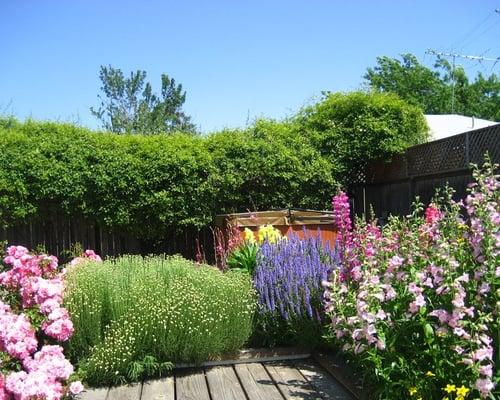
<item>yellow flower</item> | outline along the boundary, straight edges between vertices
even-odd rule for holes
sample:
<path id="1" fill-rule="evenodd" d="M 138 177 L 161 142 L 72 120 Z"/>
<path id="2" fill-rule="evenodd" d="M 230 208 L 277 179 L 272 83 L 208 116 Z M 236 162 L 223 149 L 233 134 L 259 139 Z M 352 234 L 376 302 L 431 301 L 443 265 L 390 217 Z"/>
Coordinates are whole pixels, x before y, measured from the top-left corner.
<path id="1" fill-rule="evenodd" d="M 282 237 L 280 231 L 269 224 L 268 224 L 259 228 L 258 235 L 258 239 L 260 243 L 264 242 L 264 240 L 268 240 L 271 243 L 277 243 Z"/>
<path id="2" fill-rule="evenodd" d="M 457 388 L 457 396 L 465 397 L 468 393 L 471 390 L 466 387 L 462 385 L 461 387 Z M 458 397 L 457 398 L 458 400 Z"/>
<path id="3" fill-rule="evenodd" d="M 443 399 L 441 400 L 449 400 L 449 398 L 447 397 L 443 397 Z"/>
<path id="4" fill-rule="evenodd" d="M 451 393 L 456 391 L 456 386 L 451 384 L 447 384 L 447 385 L 444 389 L 447 393 Z"/>
<path id="5" fill-rule="evenodd" d="M 417 394 L 417 388 L 415 387 L 411 387 L 410 389 L 409 387 L 409 392 L 410 396 L 413 396 L 416 392 Z"/>
<path id="6" fill-rule="evenodd" d="M 244 229 L 244 233 L 245 241 L 246 241 L 251 244 L 253 244 L 256 242 L 255 237 L 253 231 L 248 228 L 246 228 Z"/>
<path id="7" fill-rule="evenodd" d="M 426 376 L 431 377 L 432 377 L 436 375 L 432 372 L 430 371 L 427 371 L 426 374 Z"/>
<path id="8" fill-rule="evenodd" d="M 462 396 L 458 396 L 457 394 L 456 400 L 463 400 L 466 399 Z"/>

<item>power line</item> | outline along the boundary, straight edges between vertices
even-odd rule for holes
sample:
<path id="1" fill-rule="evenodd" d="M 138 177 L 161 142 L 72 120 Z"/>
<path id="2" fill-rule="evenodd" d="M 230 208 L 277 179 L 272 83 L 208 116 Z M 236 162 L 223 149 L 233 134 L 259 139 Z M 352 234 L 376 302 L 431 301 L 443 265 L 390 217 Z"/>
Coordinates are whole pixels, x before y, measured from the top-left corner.
<path id="1" fill-rule="evenodd" d="M 482 56 L 472 55 L 468 55 L 456 53 L 446 52 L 442 52 L 432 49 L 428 49 L 425 53 L 441 57 L 452 58 L 452 91 L 451 108 L 451 112 L 454 113 L 455 97 L 455 71 L 456 59 L 459 58 L 468 60 L 472 60 L 476 61 L 480 63 L 483 61 L 488 61 L 496 63 L 500 61 L 500 57 L 495 58 L 491 58 Z M 498 12 L 500 13 L 500 9 Z M 497 10 L 494 11 L 497 12 Z"/>
<path id="2" fill-rule="evenodd" d="M 491 18 L 491 17 L 495 14 L 490 11 L 485 18 L 484 18 L 479 22 L 472 28 L 452 44 L 451 49 L 458 47 L 460 43 L 470 38 L 470 34 L 471 35 L 476 32 L 479 28 Z"/>
<path id="3" fill-rule="evenodd" d="M 483 29 L 481 32 L 476 35 L 471 36 L 468 40 L 464 41 L 464 42 L 460 48 L 460 49 L 464 49 L 465 48 L 475 41 L 476 41 L 500 23 L 500 19 L 494 21 Z"/>
<path id="4" fill-rule="evenodd" d="M 447 52 L 440 52 L 433 49 L 428 49 L 425 54 L 429 54 L 439 56 L 454 58 L 460 58 L 472 60 L 483 61 L 491 61 L 496 62 L 500 61 L 500 57 L 494 58 L 490 58 L 481 56 L 473 55 L 466 55 L 457 53 Z"/>

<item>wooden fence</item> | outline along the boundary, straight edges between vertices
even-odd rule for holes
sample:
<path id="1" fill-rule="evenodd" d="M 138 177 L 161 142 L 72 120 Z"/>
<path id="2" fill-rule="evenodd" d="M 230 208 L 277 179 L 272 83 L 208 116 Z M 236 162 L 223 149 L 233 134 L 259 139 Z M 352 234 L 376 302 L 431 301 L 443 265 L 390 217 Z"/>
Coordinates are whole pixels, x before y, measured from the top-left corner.
<path id="1" fill-rule="evenodd" d="M 394 157 L 390 163 L 379 162 L 371 164 L 358 175 L 357 179 L 350 189 L 354 212 L 359 215 L 366 214 L 371 204 L 377 217 L 384 222 L 389 214 L 398 215 L 408 215 L 415 196 L 419 196 L 422 202 L 428 203 L 437 187 L 442 187 L 447 183 L 457 191 L 456 198 L 462 198 L 465 194 L 467 184 L 472 180 L 469 163 L 482 163 L 484 154 L 488 151 L 493 161 L 500 162 L 500 124 L 494 126 L 468 132 L 437 141 L 409 148 L 404 154 Z M 153 253 L 179 254 L 194 260 L 197 252 L 197 242 L 202 247 L 208 261 L 214 260 L 213 236 L 209 228 L 198 230 L 194 228 L 186 229 L 170 229 L 161 242 L 153 244 L 117 230 L 110 231 L 87 219 L 72 217 L 54 212 L 27 223 L 0 230 L 0 241 L 6 241 L 10 244 L 21 244 L 32 249 L 42 246 L 48 253 L 57 255 L 64 260 L 66 251 L 75 243 L 80 243 L 84 249 L 90 248 L 103 256 L 115 256 L 126 253 L 147 255 Z"/>
<path id="2" fill-rule="evenodd" d="M 372 207 L 376 217 L 383 222 L 390 215 L 407 215 L 416 196 L 426 205 L 431 199 L 437 188 L 443 187 L 447 184 L 456 190 L 455 199 L 464 198 L 467 186 L 472 180 L 470 164 L 482 164 L 487 151 L 494 163 L 500 163 L 500 123 L 489 127 L 471 131 L 439 140 L 412 147 L 402 154 L 394 157 L 390 162 L 377 162 L 369 164 L 350 189 L 355 215 L 366 215 Z"/>
<path id="3" fill-rule="evenodd" d="M 213 236 L 209 228 L 199 230 L 195 228 L 175 229 L 170 229 L 161 242 L 155 243 L 137 238 L 124 232 L 108 230 L 87 219 L 71 217 L 55 212 L 42 219 L 38 218 L 27 223 L 14 226 L 0 230 L 0 242 L 4 241 L 10 244 L 19 244 L 31 249 L 42 248 L 48 253 L 56 255 L 64 261 L 68 259 L 68 250 L 77 242 L 85 249 L 93 249 L 102 256 L 113 257 L 122 254 L 180 254 L 187 258 L 192 259 L 196 258 L 198 243 L 205 254 L 208 261 L 213 260 Z"/>

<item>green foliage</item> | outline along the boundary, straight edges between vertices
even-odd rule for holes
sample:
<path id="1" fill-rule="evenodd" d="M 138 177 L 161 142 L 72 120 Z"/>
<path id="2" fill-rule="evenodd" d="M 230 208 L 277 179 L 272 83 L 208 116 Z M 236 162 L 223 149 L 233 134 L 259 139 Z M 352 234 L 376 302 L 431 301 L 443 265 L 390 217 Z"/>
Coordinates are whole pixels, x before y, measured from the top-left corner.
<path id="1" fill-rule="evenodd" d="M 182 84 L 176 85 L 175 80 L 170 78 L 165 74 L 161 74 L 161 94 L 154 94 L 150 83 L 146 83 L 146 72 L 139 70 L 130 73 L 130 77 L 126 78 L 121 70 L 110 66 L 101 66 L 100 73 L 102 94 L 98 96 L 101 102 L 98 109 L 90 108 L 91 113 L 100 120 L 104 129 L 117 133 L 129 133 L 154 134 L 177 131 L 194 132 L 195 128 L 190 119 L 182 110 L 182 106 L 185 102 L 186 94 L 182 89 Z"/>
<path id="2" fill-rule="evenodd" d="M 351 94 L 331 94 L 320 102 L 304 109 L 295 117 L 285 121 L 259 120 L 246 130 L 226 130 L 203 137 L 179 133 L 164 135 L 141 135 L 100 133 L 68 124 L 28 121 L 22 123 L 0 118 L 0 226 L 5 227 L 36 218 L 50 219 L 53 213 L 62 211 L 70 216 L 83 217 L 109 230 L 120 230 L 151 244 L 151 249 L 173 230 L 191 227 L 200 228 L 208 225 L 216 214 L 289 207 L 319 209 L 328 208 L 336 182 L 346 183 L 350 174 L 370 159 L 386 157 L 424 139 L 426 127 L 421 112 L 393 95 L 356 92 Z"/>
<path id="3" fill-rule="evenodd" d="M 29 121 L 15 129 L 0 131 L 0 225 L 7 226 L 31 217 L 50 218 L 52 211 L 61 210 L 70 215 L 83 216 L 106 227 L 120 229 L 145 240 L 156 240 L 172 227 L 203 226 L 209 222 L 214 214 L 212 206 L 215 193 L 211 177 L 217 174 L 201 138 L 182 134 L 146 136 L 134 135 L 98 134 L 85 129 L 58 123 L 37 123 Z"/>
<path id="4" fill-rule="evenodd" d="M 72 360 L 79 363 L 79 373 L 89 384 L 102 384 L 139 379 L 164 372 L 168 367 L 168 362 L 202 362 L 225 352 L 235 351 L 243 345 L 251 334 L 253 315 L 256 307 L 255 294 L 249 275 L 239 273 L 223 273 L 213 267 L 199 266 L 178 257 L 165 258 L 161 257 L 145 258 L 128 256 L 100 263 L 86 263 L 69 268 L 65 301 L 75 327 L 75 333 L 69 342 L 68 351 Z"/>
<path id="5" fill-rule="evenodd" d="M 216 208 L 222 212 L 239 212 L 247 210 L 261 210 L 291 207 L 316 208 L 322 209 L 327 206 L 334 183 L 334 178 L 328 163 L 310 143 L 304 140 L 298 140 L 296 135 L 287 123 L 277 123 L 273 121 L 258 121 L 248 131 L 223 131 L 207 136 L 206 144 L 217 170 L 222 172 L 214 178 L 219 192 L 224 194 L 216 198 Z"/>
<path id="6" fill-rule="evenodd" d="M 295 127 L 304 135 L 309 138 L 313 145 L 332 166 L 334 175 L 337 181 L 346 184 L 352 175 L 357 173 L 369 160 L 386 158 L 395 153 L 401 152 L 408 147 L 425 141 L 428 129 L 424 117 L 418 107 L 410 105 L 393 94 L 358 92 L 345 93 L 332 93 L 326 94 L 323 100 L 302 110 L 295 119 Z"/>
<path id="7" fill-rule="evenodd" d="M 431 69 L 419 63 L 418 59 L 412 54 L 402 54 L 400 60 L 385 56 L 377 58 L 377 66 L 368 69 L 364 77 L 368 85 L 377 91 L 395 93 L 411 104 L 419 106 L 428 114 L 440 114 L 455 113 L 489 119 L 495 121 L 500 121 L 500 78 L 494 73 L 485 78 L 480 72 L 471 83 L 462 66 L 456 66 L 454 72 L 450 63 L 443 59 L 439 59 Z M 452 102 L 453 84 L 455 93 L 453 107 Z"/>
<path id="8" fill-rule="evenodd" d="M 246 272 L 252 275 L 256 267 L 256 260 L 259 247 L 256 243 L 251 243 L 245 242 L 244 244 L 238 247 L 232 252 L 228 255 L 226 262 L 227 266 L 232 270 L 236 271 L 241 271 Z"/>

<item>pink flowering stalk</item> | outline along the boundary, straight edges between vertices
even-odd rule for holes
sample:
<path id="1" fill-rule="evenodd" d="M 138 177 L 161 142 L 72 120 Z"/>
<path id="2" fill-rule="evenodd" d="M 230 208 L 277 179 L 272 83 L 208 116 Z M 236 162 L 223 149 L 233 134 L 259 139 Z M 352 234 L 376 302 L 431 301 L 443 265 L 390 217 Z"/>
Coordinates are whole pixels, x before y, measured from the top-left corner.
<path id="1" fill-rule="evenodd" d="M 82 391 L 83 387 L 77 380 L 68 386 L 68 381 L 73 373 L 73 367 L 63 354 L 63 348 L 56 343 L 67 341 L 73 333 L 73 325 L 67 310 L 62 306 L 64 289 L 63 274 L 58 271 L 58 261 L 56 257 L 44 255 L 31 255 L 24 246 L 10 246 L 3 261 L 7 267 L 0 275 L 0 286 L 9 294 L 0 300 L 0 349 L 2 362 L 0 366 L 0 399 L 43 399 L 58 400 L 69 394 L 76 394 Z M 96 259 L 101 258 L 91 251 L 87 251 L 84 257 Z M 57 344 L 51 345 L 45 343 L 52 341 Z"/>
<path id="2" fill-rule="evenodd" d="M 373 224 L 360 223 L 353 229 L 350 224 L 348 201 L 343 193 L 335 197 L 333 203 L 340 239 L 343 267 L 337 272 L 333 272 L 329 282 L 325 282 L 325 308 L 331 319 L 331 339 L 364 367 L 372 384 L 380 389 L 380 398 L 420 398 L 424 399 L 445 398 L 448 390 L 460 387 L 462 393 L 469 393 L 471 397 L 487 398 L 494 393 L 499 375 L 494 366 L 495 350 L 499 348 L 500 253 L 500 182 L 494 173 L 496 166 L 486 165 L 483 173 L 475 171 L 476 184 L 472 185 L 464 203 L 449 200 L 443 204 L 431 203 L 422 218 L 417 215 L 404 219 L 391 219 L 382 229 Z"/>
<path id="3" fill-rule="evenodd" d="M 212 229 L 212 231 L 214 242 L 214 251 L 216 262 L 217 267 L 222 270 L 227 270 L 227 259 L 231 253 L 244 243 L 242 236 L 237 226 L 229 225 L 226 230 L 221 229 L 217 228 Z"/>

